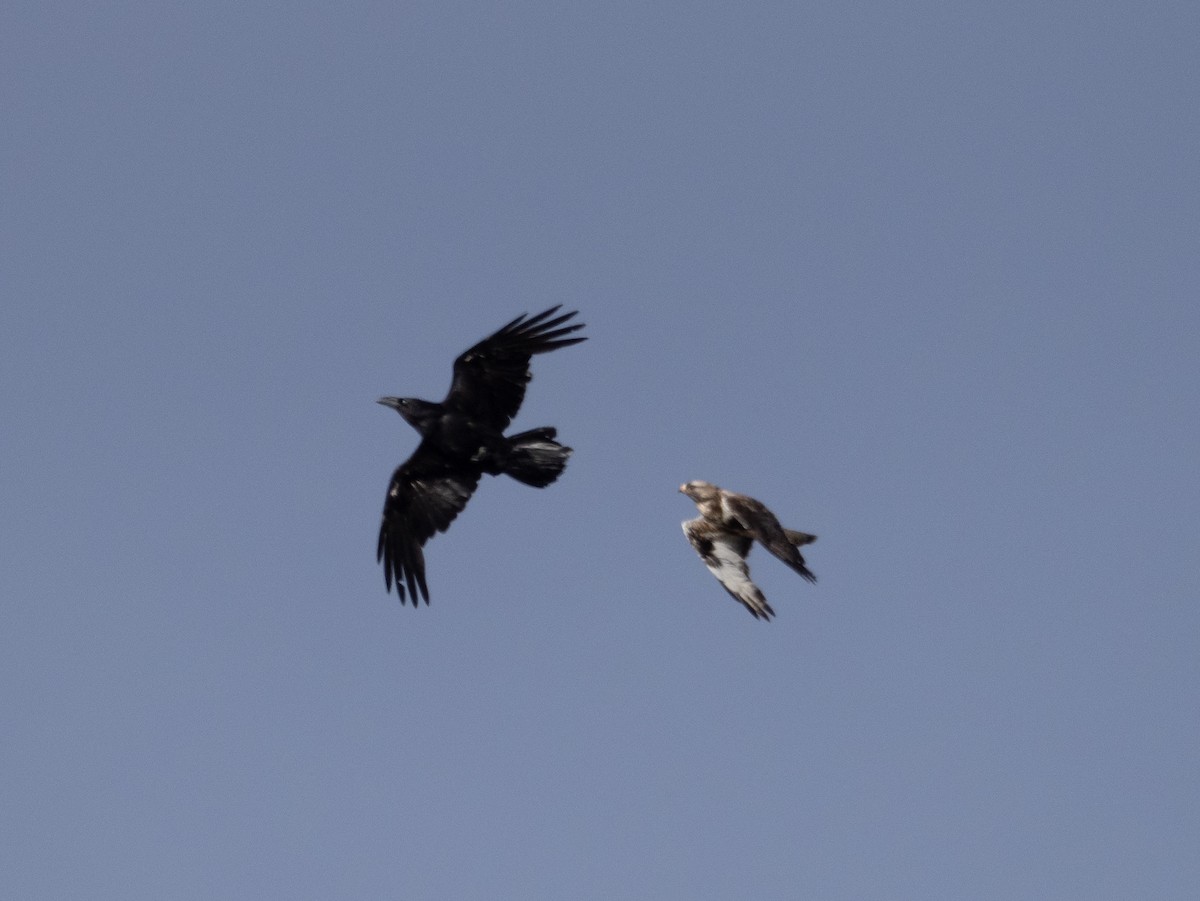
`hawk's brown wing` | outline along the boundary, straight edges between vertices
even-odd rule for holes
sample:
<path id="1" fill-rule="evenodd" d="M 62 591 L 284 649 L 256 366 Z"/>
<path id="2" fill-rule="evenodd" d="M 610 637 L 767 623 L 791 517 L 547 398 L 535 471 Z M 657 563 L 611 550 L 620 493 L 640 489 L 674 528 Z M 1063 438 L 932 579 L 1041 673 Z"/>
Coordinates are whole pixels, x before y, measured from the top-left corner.
<path id="1" fill-rule="evenodd" d="M 709 570 L 731 596 L 745 607 L 756 618 L 770 619 L 775 613 L 759 588 L 751 581 L 746 558 L 752 546 L 752 540 L 749 535 L 729 532 L 702 518 L 683 523 L 683 531 Z"/>
<path id="2" fill-rule="evenodd" d="M 775 556 L 810 582 L 816 582 L 816 577 L 807 567 L 796 545 L 808 541 L 793 541 L 792 536 L 803 537 L 810 541 L 816 537 L 784 529 L 771 511 L 759 501 L 746 495 L 722 491 L 722 508 L 727 524 L 740 525 Z"/>

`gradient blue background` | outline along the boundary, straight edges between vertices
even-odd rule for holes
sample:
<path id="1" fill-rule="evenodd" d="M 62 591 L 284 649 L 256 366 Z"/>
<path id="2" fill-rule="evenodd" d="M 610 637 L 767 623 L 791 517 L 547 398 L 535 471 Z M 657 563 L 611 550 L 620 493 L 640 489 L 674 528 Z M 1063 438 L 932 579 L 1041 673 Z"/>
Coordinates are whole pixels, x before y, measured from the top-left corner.
<path id="1" fill-rule="evenodd" d="M 10 898 L 796 899 L 1192 899 L 1200 880 L 1200 578 L 1200 12 L 1194 2 L 629 3 L 10 3 L 0 13 L 0 293 L 0 644 L 4 731 L 0 752 L 0 894 Z M 577 451 L 563 480 L 545 492 L 488 479 L 450 532 L 427 546 L 433 605 L 415 612 L 386 595 L 373 548 L 386 483 L 417 437 L 377 396 L 443 396 L 453 356 L 515 315 L 558 303 L 581 310 L 591 341 L 539 359 L 518 428 L 552 423 Z M 695 509 L 675 488 L 696 477 L 761 497 L 790 525 L 822 536 L 807 555 L 821 582 L 810 587 L 760 550 L 751 562 L 779 617 L 757 623 L 720 591 L 678 530 Z"/>

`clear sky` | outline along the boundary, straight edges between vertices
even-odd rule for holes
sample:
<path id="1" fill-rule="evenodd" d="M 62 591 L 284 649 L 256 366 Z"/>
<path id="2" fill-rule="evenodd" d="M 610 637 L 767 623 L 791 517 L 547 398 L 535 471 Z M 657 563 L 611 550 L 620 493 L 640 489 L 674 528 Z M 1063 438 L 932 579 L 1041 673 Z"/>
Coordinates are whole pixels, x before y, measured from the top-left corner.
<path id="1" fill-rule="evenodd" d="M 1200 8 L 1193 2 L 750 2 L 82 3 L 10 0 L 0 14 L 0 594 L 4 738 L 0 745 L 0 896 L 44 899 L 881 899 L 1192 899 L 1200 878 Z M 576 452 L 562 480 L 545 491 L 488 478 L 452 529 L 426 546 L 432 606 L 414 611 L 387 594 L 373 552 L 386 483 L 417 437 L 378 395 L 443 396 L 455 355 L 514 316 L 560 303 L 579 311 L 591 340 L 540 359 L 516 429 L 553 424 Z M 759 549 L 750 562 L 778 617 L 758 623 L 721 591 L 677 525 L 696 514 L 676 486 L 696 477 L 758 496 L 789 526 L 821 535 L 805 555 L 821 581 L 811 587 Z"/>

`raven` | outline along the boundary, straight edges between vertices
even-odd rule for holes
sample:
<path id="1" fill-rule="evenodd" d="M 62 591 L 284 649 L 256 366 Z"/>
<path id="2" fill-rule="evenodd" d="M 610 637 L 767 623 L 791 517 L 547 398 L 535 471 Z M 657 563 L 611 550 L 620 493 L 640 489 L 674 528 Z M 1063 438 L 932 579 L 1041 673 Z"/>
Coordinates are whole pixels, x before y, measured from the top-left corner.
<path id="1" fill-rule="evenodd" d="M 509 476 L 525 484 L 542 488 L 557 480 L 573 450 L 558 443 L 554 427 L 541 427 L 506 437 L 503 433 L 520 408 L 530 376 L 530 357 L 582 342 L 586 337 L 563 337 L 583 327 L 582 323 L 564 325 L 577 311 L 555 316 L 561 304 L 533 316 L 521 315 L 456 357 L 450 391 L 440 404 L 414 398 L 382 397 L 377 402 L 394 409 L 423 436 L 414 453 L 394 472 L 388 488 L 377 545 L 377 561 L 383 562 L 386 590 L 394 583 L 401 602 L 405 603 L 405 584 L 415 608 L 422 597 L 428 606 L 423 546 L 436 532 L 444 532 L 470 499 L 482 474 Z"/>
<path id="2" fill-rule="evenodd" d="M 775 516 L 760 502 L 748 496 L 725 490 L 706 482 L 696 480 L 681 485 L 679 490 L 695 502 L 702 516 L 682 524 L 685 534 L 710 571 L 732 597 L 744 606 L 756 618 L 769 619 L 775 614 L 759 588 L 751 581 L 746 558 L 755 540 L 807 580 L 815 583 L 816 577 L 806 566 L 798 547 L 816 541 L 815 535 L 783 528 Z"/>

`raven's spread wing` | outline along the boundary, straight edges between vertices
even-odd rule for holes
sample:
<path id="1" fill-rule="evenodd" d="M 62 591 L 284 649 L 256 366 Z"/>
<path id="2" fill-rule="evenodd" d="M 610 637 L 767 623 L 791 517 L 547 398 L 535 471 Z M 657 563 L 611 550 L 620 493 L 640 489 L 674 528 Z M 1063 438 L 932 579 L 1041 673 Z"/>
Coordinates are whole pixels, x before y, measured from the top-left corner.
<path id="1" fill-rule="evenodd" d="M 577 311 L 554 316 L 560 307 L 555 306 L 530 318 L 523 314 L 464 352 L 454 362 L 452 386 L 443 404 L 467 414 L 473 419 L 502 432 L 518 412 L 531 376 L 529 365 L 532 356 L 582 342 L 586 337 L 563 337 L 583 327 L 582 323 L 563 326 Z"/>
<path id="2" fill-rule="evenodd" d="M 747 531 L 775 556 L 810 582 L 816 582 L 816 576 L 806 567 L 804 559 L 796 545 L 812 542 L 816 537 L 784 529 L 771 511 L 759 501 L 746 495 L 722 491 L 722 508 L 726 521 L 733 525 L 739 525 Z"/>
<path id="3" fill-rule="evenodd" d="M 415 608 L 422 597 L 428 605 L 428 595 L 422 546 L 435 533 L 445 531 L 473 494 L 480 477 L 478 470 L 467 470 L 444 459 L 423 442 L 409 459 L 396 470 L 390 482 L 384 506 L 377 548 L 377 561 L 383 562 L 386 586 L 390 590 L 394 581 L 401 603 L 405 602 L 405 583 Z"/>
<path id="4" fill-rule="evenodd" d="M 756 618 L 770 619 L 775 613 L 759 588 L 751 581 L 746 558 L 752 546 L 752 538 L 747 534 L 740 534 L 724 530 L 703 518 L 683 522 L 683 529 L 688 539 L 710 571 L 733 598 L 742 604 Z"/>

